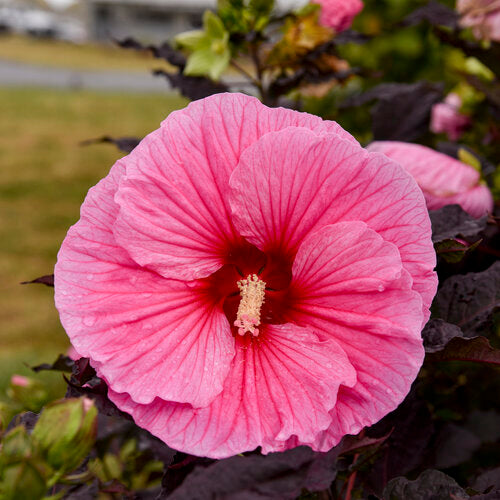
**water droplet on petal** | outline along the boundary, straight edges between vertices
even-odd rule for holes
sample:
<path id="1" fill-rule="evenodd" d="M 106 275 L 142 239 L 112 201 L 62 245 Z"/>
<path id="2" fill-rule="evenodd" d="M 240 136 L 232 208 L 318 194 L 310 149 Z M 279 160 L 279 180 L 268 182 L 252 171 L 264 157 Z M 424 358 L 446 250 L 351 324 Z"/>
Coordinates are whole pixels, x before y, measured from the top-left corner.
<path id="1" fill-rule="evenodd" d="M 87 316 L 83 318 L 83 323 L 84 325 L 89 327 L 93 326 L 96 322 L 96 318 L 92 316 Z"/>

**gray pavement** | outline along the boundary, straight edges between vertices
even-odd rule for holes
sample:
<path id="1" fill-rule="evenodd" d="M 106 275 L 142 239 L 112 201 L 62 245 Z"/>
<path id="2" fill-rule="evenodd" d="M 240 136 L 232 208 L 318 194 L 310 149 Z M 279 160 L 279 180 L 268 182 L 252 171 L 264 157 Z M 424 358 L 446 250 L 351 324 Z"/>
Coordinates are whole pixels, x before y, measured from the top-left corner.
<path id="1" fill-rule="evenodd" d="M 103 91 L 124 92 L 164 92 L 169 90 L 168 82 L 163 78 L 154 76 L 147 72 L 139 72 L 135 73 L 122 71 L 84 71 L 42 66 L 13 62 L 0 59 L 0 86 L 19 87 L 45 87 L 63 89 L 86 89 Z"/>

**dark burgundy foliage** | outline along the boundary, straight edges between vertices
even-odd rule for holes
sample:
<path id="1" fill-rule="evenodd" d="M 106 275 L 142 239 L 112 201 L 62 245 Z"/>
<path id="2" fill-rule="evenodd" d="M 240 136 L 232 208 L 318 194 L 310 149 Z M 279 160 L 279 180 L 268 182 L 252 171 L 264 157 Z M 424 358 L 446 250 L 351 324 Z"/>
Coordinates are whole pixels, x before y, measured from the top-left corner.
<path id="1" fill-rule="evenodd" d="M 50 275 L 45 275 L 30 281 L 25 281 L 20 284 L 43 284 L 50 287 L 54 287 L 54 275 L 52 274 L 48 274 Z"/>
<path id="2" fill-rule="evenodd" d="M 186 76 L 181 73 L 172 73 L 159 69 L 154 70 L 154 75 L 163 77 L 167 79 L 172 87 L 179 89 L 182 95 L 192 100 L 197 100 L 218 93 L 228 92 L 229 88 L 224 84 L 219 82 L 215 82 L 205 77 L 191 76 Z"/>
<path id="3" fill-rule="evenodd" d="M 55 371 L 66 372 L 71 373 L 73 369 L 75 363 L 72 359 L 67 356 L 61 354 L 54 363 L 50 364 L 46 363 L 31 367 L 34 372 L 47 371 Z"/>
<path id="4" fill-rule="evenodd" d="M 119 150 L 124 152 L 129 153 L 138 145 L 142 138 L 131 137 L 127 137 L 115 138 L 108 136 L 103 136 L 98 138 L 86 140 L 80 143 L 83 146 L 94 144 L 103 143 L 110 143 L 115 145 Z"/>
<path id="5" fill-rule="evenodd" d="M 341 104 L 341 108 L 357 107 L 376 100 L 376 104 L 371 107 L 372 123 L 372 129 L 374 140 L 391 140 L 409 142 L 416 140 L 429 131 L 430 112 L 433 105 L 442 100 L 443 96 L 443 85 L 422 81 L 413 84 L 393 83 L 383 83 L 361 94 L 348 98 Z"/>
<path id="6" fill-rule="evenodd" d="M 500 306 L 500 262 L 496 262 L 488 269 L 479 273 L 470 273 L 463 275 L 456 275 L 447 279 L 440 288 L 433 303 L 433 311 L 436 317 L 439 317 L 448 322 L 459 326 L 467 337 L 476 335 L 487 334 L 493 329 L 494 314 Z"/>
<path id="7" fill-rule="evenodd" d="M 418 478 L 413 481 L 408 480 L 407 478 L 401 477 L 392 480 L 385 489 L 383 495 L 383 500 L 443 500 L 447 499 L 460 500 L 470 498 L 468 494 L 458 485 L 454 479 L 437 470 L 427 470 L 421 474 Z"/>
<path id="8" fill-rule="evenodd" d="M 442 351 L 451 339 L 458 337 L 463 337 L 463 334 L 460 328 L 456 325 L 448 323 L 441 319 L 431 319 L 423 329 L 422 334 L 426 353 L 432 353 Z"/>
<path id="9" fill-rule="evenodd" d="M 440 242 L 451 239 L 458 238 L 477 240 L 481 232 L 485 230 L 487 222 L 487 215 L 477 220 L 468 214 L 458 205 L 448 205 L 437 210 L 431 210 L 429 213 L 432 226 L 432 236 L 433 242 Z"/>
<path id="10" fill-rule="evenodd" d="M 456 11 L 436 1 L 432 0 L 429 3 L 417 9 L 407 16 L 403 23 L 405 25 L 414 25 L 422 22 L 426 22 L 433 26 L 445 26 L 449 28 L 457 29 L 459 17 Z"/>

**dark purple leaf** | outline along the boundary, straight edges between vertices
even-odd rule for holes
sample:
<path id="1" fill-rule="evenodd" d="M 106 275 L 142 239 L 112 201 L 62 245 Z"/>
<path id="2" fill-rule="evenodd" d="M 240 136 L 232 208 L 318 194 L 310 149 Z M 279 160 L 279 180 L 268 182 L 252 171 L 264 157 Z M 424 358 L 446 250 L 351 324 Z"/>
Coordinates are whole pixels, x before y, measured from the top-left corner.
<path id="1" fill-rule="evenodd" d="M 54 287 L 54 274 L 49 274 L 51 275 L 45 275 L 30 281 L 26 281 L 20 283 L 22 284 L 43 284 L 50 287 Z"/>
<path id="2" fill-rule="evenodd" d="M 470 498 L 473 498 L 473 500 L 499 500 L 500 498 L 500 489 L 498 490 L 490 491 L 490 492 L 483 494 L 475 495 Z"/>
<path id="3" fill-rule="evenodd" d="M 378 102 L 372 107 L 372 129 L 375 140 L 414 141 L 429 130 L 430 113 L 433 105 L 442 100 L 443 92 L 443 85 L 422 81 L 413 84 L 387 83 L 381 84 L 360 95 L 346 99 L 342 104 L 342 108 L 359 106 L 374 100 Z"/>
<path id="4" fill-rule="evenodd" d="M 192 100 L 197 100 L 214 94 L 228 92 L 229 88 L 223 83 L 213 81 L 208 78 L 195 76 L 186 76 L 181 73 L 173 73 L 167 72 L 161 69 L 157 69 L 153 72 L 155 76 L 161 76 L 167 79 L 172 87 L 178 88 L 182 95 Z"/>
<path id="5" fill-rule="evenodd" d="M 140 143 L 141 139 L 134 137 L 127 137 L 115 138 L 108 136 L 103 136 L 98 138 L 93 139 L 89 139 L 81 142 L 80 145 L 85 146 L 93 144 L 102 143 L 110 143 L 115 145 L 119 150 L 124 152 L 129 153 Z"/>
<path id="6" fill-rule="evenodd" d="M 343 455 L 350 454 L 366 452 L 368 450 L 373 450 L 377 448 L 384 443 L 385 443 L 392 433 L 392 429 L 384 436 L 376 438 L 372 438 L 367 436 L 362 436 L 358 435 L 356 436 L 348 435 L 344 437 L 337 447 L 339 450 L 339 455 Z"/>
<path id="7" fill-rule="evenodd" d="M 99 411 L 105 415 L 112 416 L 120 416 L 127 419 L 132 419 L 129 415 L 119 410 L 107 397 L 107 386 L 105 382 L 97 376 L 95 371 L 90 364 L 88 358 L 80 358 L 74 362 L 72 369 L 72 375 L 70 379 L 65 378 L 68 385 L 66 397 L 77 397 L 86 396 L 94 400 Z"/>
<path id="8" fill-rule="evenodd" d="M 434 243 L 440 242 L 459 237 L 466 239 L 477 239 L 482 231 L 486 228 L 487 220 L 487 216 L 477 219 L 473 218 L 458 205 L 448 205 L 437 210 L 433 210 L 429 211 L 432 227 L 432 239 Z"/>
<path id="9" fill-rule="evenodd" d="M 477 491 L 482 492 L 500 490 L 500 466 L 484 472 L 477 477 L 473 484 L 473 488 Z"/>
<path id="10" fill-rule="evenodd" d="M 448 322 L 459 326 L 467 338 L 488 331 L 493 313 L 500 307 L 500 262 L 497 262 L 483 272 L 452 276 L 446 280 L 438 292 L 432 306 L 436 316 Z"/>
<path id="11" fill-rule="evenodd" d="M 349 29 L 343 31 L 339 33 L 335 36 L 334 43 L 337 45 L 349 43 L 353 43 L 362 44 L 366 42 L 372 38 L 372 36 L 360 33 L 353 30 Z"/>
<path id="12" fill-rule="evenodd" d="M 476 435 L 480 439 L 482 443 L 494 443 L 500 439 L 500 413 L 494 410 L 485 411 L 479 410 L 473 410 L 468 416 L 464 426 Z M 500 489 L 500 482 L 497 487 Z"/>
<path id="13" fill-rule="evenodd" d="M 468 461 L 481 446 L 481 440 L 473 433 L 467 429 L 452 423 L 447 423 L 439 432 L 434 448 L 434 466 L 438 468 L 447 468 L 457 466 Z"/>
<path id="14" fill-rule="evenodd" d="M 453 29 L 458 28 L 458 21 L 459 17 L 456 11 L 436 1 L 431 0 L 428 4 L 417 9 L 407 16 L 403 22 L 404 25 L 414 25 L 422 22 L 426 22 L 434 26 L 446 26 Z"/>
<path id="15" fill-rule="evenodd" d="M 394 479 L 388 484 L 383 493 L 383 500 L 443 500 L 455 498 L 460 499 L 468 499 L 469 495 L 458 485 L 454 479 L 437 470 L 425 470 L 416 480 L 411 481 L 403 477 L 399 477 Z"/>
<path id="16" fill-rule="evenodd" d="M 492 347 L 486 337 L 478 336 L 480 337 L 464 338 L 456 337 L 450 340 L 444 349 L 438 352 L 433 353 L 429 355 L 429 359 L 433 361 L 466 361 L 496 365 L 500 366 L 500 350 Z"/>
<path id="17" fill-rule="evenodd" d="M 184 69 L 186 62 L 185 56 L 179 50 L 174 49 L 167 41 L 160 45 L 144 45 L 133 38 L 129 37 L 121 41 L 116 42 L 121 48 L 137 50 L 151 51 L 156 58 L 163 59 L 172 65 L 182 69 Z"/>
<path id="18" fill-rule="evenodd" d="M 35 372 L 46 371 L 55 371 L 66 372 L 71 373 L 73 368 L 74 362 L 72 359 L 65 355 L 60 354 L 53 364 L 44 363 L 30 368 Z"/>
<path id="19" fill-rule="evenodd" d="M 162 441 L 143 429 L 139 429 L 137 433 L 137 445 L 138 451 L 150 451 L 155 458 L 163 462 L 167 467 L 171 465 L 177 452 L 177 451 L 170 448 Z"/>
<path id="20" fill-rule="evenodd" d="M 386 442 L 382 445 L 376 461 L 370 465 L 370 469 L 366 474 L 366 481 L 373 492 L 380 495 L 389 480 L 413 470 L 423 463 L 426 455 L 428 446 L 434 431 L 434 424 L 430 413 L 427 404 L 416 396 L 415 387 L 400 406 L 366 431 L 368 436 L 377 437 L 392 432 Z"/>
<path id="21" fill-rule="evenodd" d="M 32 431 L 39 417 L 39 414 L 29 411 L 18 414 L 10 421 L 7 427 L 5 432 L 8 433 L 14 428 L 21 425 L 25 427 L 28 432 Z"/>
<path id="22" fill-rule="evenodd" d="M 431 353 L 438 352 L 444 349 L 448 342 L 455 337 L 463 337 L 463 334 L 461 330 L 458 326 L 448 323 L 441 319 L 431 319 L 425 326 L 422 332 L 423 341 L 426 353 Z"/>
<path id="23" fill-rule="evenodd" d="M 319 491 L 328 488 L 336 476 L 336 469 L 335 465 L 339 451 L 335 449 L 327 453 L 317 453 L 306 447 L 299 447 L 282 453 L 272 453 L 265 456 L 261 455 L 237 456 L 219 461 L 204 468 L 198 466 L 168 498 L 172 500 L 183 500 L 188 498 L 192 500 L 211 498 L 230 498 L 235 500 L 252 499 L 294 499 L 305 489 L 312 491 Z"/>

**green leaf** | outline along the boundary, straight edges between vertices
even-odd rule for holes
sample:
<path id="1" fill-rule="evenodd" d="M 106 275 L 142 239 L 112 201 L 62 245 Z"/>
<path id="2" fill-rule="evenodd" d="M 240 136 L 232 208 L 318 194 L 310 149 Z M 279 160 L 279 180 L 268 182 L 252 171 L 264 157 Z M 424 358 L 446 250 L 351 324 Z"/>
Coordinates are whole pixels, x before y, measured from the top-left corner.
<path id="1" fill-rule="evenodd" d="M 458 158 L 461 162 L 471 166 L 477 171 L 481 173 L 482 172 L 480 160 L 474 155 L 465 149 L 461 147 L 458 151 Z"/>
<path id="2" fill-rule="evenodd" d="M 464 242 L 454 239 L 447 239 L 434 244 L 434 246 L 437 254 L 442 257 L 449 263 L 457 263 L 461 261 L 467 253 L 474 250 L 480 244 L 482 240 L 480 240 L 470 245 L 468 243 Z"/>
<path id="3" fill-rule="evenodd" d="M 227 36 L 227 32 L 220 18 L 215 14 L 207 9 L 204 14 L 203 19 L 203 23 L 204 29 L 208 37 L 212 39 L 217 38 L 223 38 Z"/>
<path id="4" fill-rule="evenodd" d="M 220 18 L 210 11 L 206 11 L 204 15 L 204 30 L 187 32 L 179 35 L 176 38 L 177 43 L 191 51 L 184 69 L 184 75 L 191 76 L 208 76 L 214 80 L 218 80 L 230 62 L 231 54 L 229 46 L 229 34 L 226 30 Z"/>
<path id="5" fill-rule="evenodd" d="M 203 30 L 192 30 L 180 34 L 175 37 L 175 42 L 180 46 L 192 51 L 199 50 L 199 49 L 209 45 L 209 41 L 206 34 Z"/>

